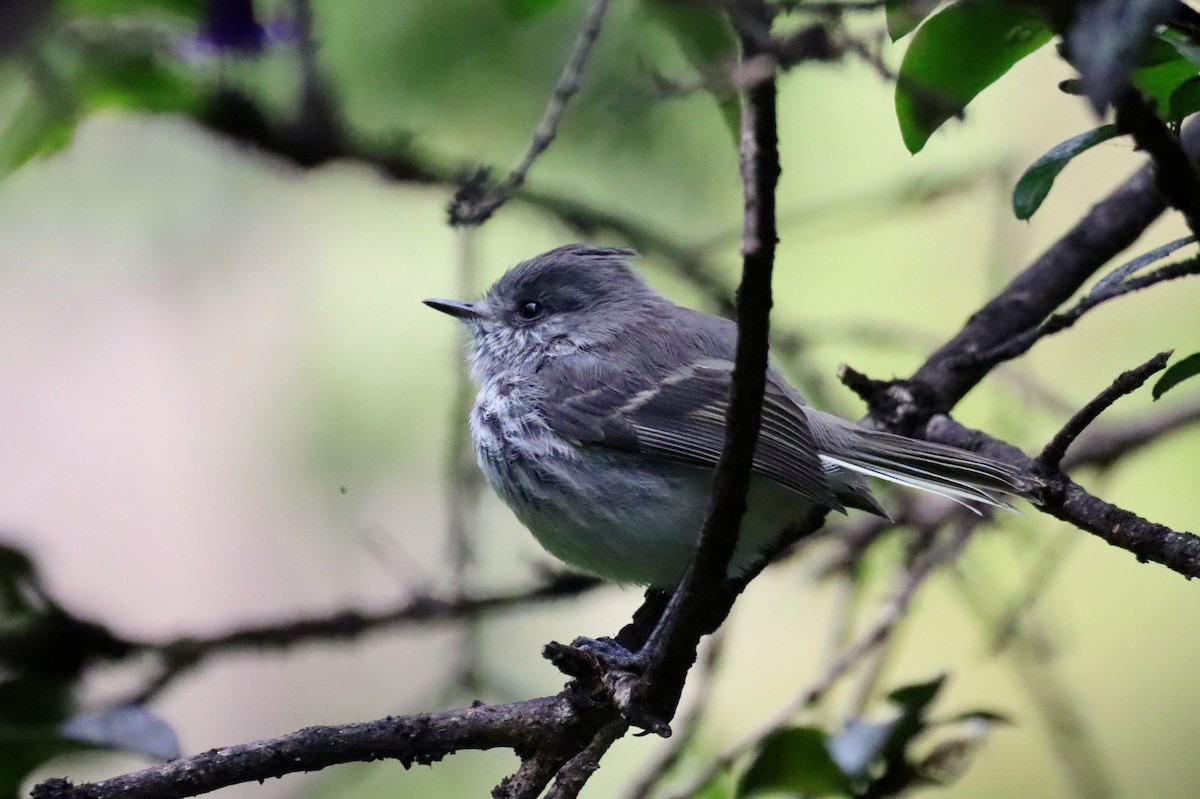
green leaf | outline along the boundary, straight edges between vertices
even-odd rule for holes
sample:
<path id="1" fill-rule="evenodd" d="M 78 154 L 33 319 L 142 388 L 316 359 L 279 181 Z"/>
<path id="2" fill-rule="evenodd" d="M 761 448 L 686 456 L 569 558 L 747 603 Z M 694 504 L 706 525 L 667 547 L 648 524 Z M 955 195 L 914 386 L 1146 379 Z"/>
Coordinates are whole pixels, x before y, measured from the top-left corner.
<path id="1" fill-rule="evenodd" d="M 913 30 L 940 4 L 941 0 L 885 0 L 885 15 L 887 31 L 893 42 L 905 36 Z"/>
<path id="2" fill-rule="evenodd" d="M 887 699 L 911 714 L 917 714 L 923 712 L 936 698 L 946 681 L 947 675 L 943 674 L 925 682 L 912 684 L 900 687 L 889 693 Z"/>
<path id="3" fill-rule="evenodd" d="M 1165 120 L 1174 121 L 1171 112 L 1171 97 L 1184 83 L 1197 76 L 1197 69 L 1188 59 L 1177 55 L 1173 58 L 1134 70 L 1130 76 L 1131 83 L 1144 94 L 1154 100 L 1156 113 Z"/>
<path id="4" fill-rule="evenodd" d="M 32 92 L 20 105 L 0 134 L 0 175 L 6 174 L 35 158 L 48 155 L 63 149 L 71 141 L 78 121 L 73 108 L 64 107 L 51 98 Z"/>
<path id="5" fill-rule="evenodd" d="M 901 63 L 895 97 L 897 115 L 905 145 L 913 154 L 921 150 L 931 134 L 949 119 L 958 116 L 973 98 L 1003 75 L 1015 64 L 1050 40 L 1052 34 L 1037 15 L 1025 5 L 997 0 L 975 0 L 953 4 L 927 20 L 916 33 Z"/>
<path id="6" fill-rule="evenodd" d="M 1200 76 L 1195 76 L 1181 83 L 1170 95 L 1168 103 L 1169 111 L 1169 121 L 1180 121 L 1200 110 Z"/>
<path id="7" fill-rule="evenodd" d="M 157 113 L 185 112 L 198 108 L 200 96 L 195 86 L 172 68 L 151 55 L 134 53 L 91 54 L 79 75 L 78 88 L 82 102 L 90 109 L 113 107 L 144 110 Z"/>
<path id="8" fill-rule="evenodd" d="M 556 6 L 561 5 L 564 0 L 503 0 L 506 9 L 515 17 L 523 19 L 531 18 L 547 12 Z"/>
<path id="9" fill-rule="evenodd" d="M 140 14 L 162 12 L 198 20 L 204 9 L 204 0 L 123 0 L 117 3 L 110 0 L 60 0 L 62 6 L 68 13 L 102 18 L 125 17 Z"/>
<path id="10" fill-rule="evenodd" d="M 1157 35 L 1157 40 L 1166 43 L 1180 55 L 1186 59 L 1200 70 L 1200 45 L 1192 41 L 1188 34 L 1178 31 L 1168 29 Z"/>
<path id="11" fill-rule="evenodd" d="M 1155 401 L 1165 393 L 1181 383 L 1200 374 L 1200 352 L 1197 352 L 1172 365 L 1157 381 L 1152 390 L 1152 396 Z"/>
<path id="12" fill-rule="evenodd" d="M 1023 174 L 1015 185 L 1012 198 L 1013 212 L 1018 219 L 1027 220 L 1036 212 L 1048 194 L 1057 176 L 1071 159 L 1090 148 L 1122 134 L 1115 125 L 1108 124 L 1080 134 L 1057 145 L 1036 160 Z"/>
<path id="13" fill-rule="evenodd" d="M 674 0 L 643 0 L 641 7 L 658 24 L 672 36 L 692 68 L 699 72 L 736 62 L 738 51 L 737 40 L 725 14 L 717 9 L 698 4 L 681 4 Z M 734 92 L 712 92 L 735 147 L 740 139 L 740 103 Z"/>
<path id="14" fill-rule="evenodd" d="M 849 796 L 851 791 L 848 780 L 831 757 L 826 744 L 826 735 L 822 730 L 811 727 L 796 727 L 777 731 L 764 741 L 753 761 L 740 780 L 735 796 L 739 799 L 774 792 L 820 796 Z"/>

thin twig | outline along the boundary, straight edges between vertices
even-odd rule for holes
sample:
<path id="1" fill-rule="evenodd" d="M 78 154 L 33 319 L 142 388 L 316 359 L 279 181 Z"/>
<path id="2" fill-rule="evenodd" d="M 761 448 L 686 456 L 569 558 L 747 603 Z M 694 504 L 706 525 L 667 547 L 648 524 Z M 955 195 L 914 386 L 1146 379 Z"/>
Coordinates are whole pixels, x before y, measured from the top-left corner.
<path id="1" fill-rule="evenodd" d="M 1136 390 L 1151 376 L 1165 368 L 1171 352 L 1167 351 L 1158 354 L 1140 366 L 1123 373 L 1114 380 L 1111 385 L 1089 402 L 1074 415 L 1047 444 L 1037 460 L 1042 467 L 1048 470 L 1057 470 L 1069 446 L 1100 414 L 1120 398 Z"/>
<path id="2" fill-rule="evenodd" d="M 271 624 L 248 626 L 209 637 L 184 637 L 161 642 L 129 641 L 130 653 L 151 653 L 163 659 L 163 668 L 130 701 L 143 704 L 176 679 L 211 657 L 246 650 L 279 650 L 314 641 L 350 640 L 371 632 L 393 627 L 477 618 L 486 614 L 579 595 L 599 585 L 599 580 L 561 573 L 535 588 L 475 597 L 450 597 L 418 596 L 383 611 L 346 610 Z"/>
<path id="3" fill-rule="evenodd" d="M 479 506 L 482 496 L 483 480 L 474 458 L 469 426 L 466 421 L 473 403 L 474 388 L 466 372 L 460 371 L 457 377 L 448 428 L 451 432 L 445 455 L 445 499 L 452 579 L 452 597 L 460 600 L 468 595 L 470 575 L 475 559 L 475 542 L 478 536 L 479 520 Z M 451 684 L 467 693 L 475 693 L 480 681 L 479 630 L 477 620 L 471 618 L 461 627 L 456 674 Z M 477 289 L 476 227 L 463 227 L 458 234 L 457 297 L 471 297 Z"/>
<path id="4" fill-rule="evenodd" d="M 744 201 L 743 271 L 737 298 L 737 343 L 723 447 L 713 478 L 713 485 L 696 552 L 645 652 L 649 660 L 627 706 L 639 708 L 638 725 L 665 734 L 668 720 L 673 716 L 700 638 L 713 630 L 726 618 L 738 591 L 726 583 L 727 568 L 736 547 L 737 532 L 744 513 L 765 388 L 768 359 L 771 281 L 776 243 L 775 193 L 780 170 L 777 131 L 776 84 L 768 79 L 744 93 L 740 150 Z M 761 54 L 757 33 L 769 19 L 770 12 L 763 3 L 748 3 L 732 18 L 742 46 L 742 57 L 747 60 Z"/>
<path id="5" fill-rule="evenodd" d="M 529 171 L 538 157 L 546 151 L 557 135 L 559 126 L 571 99 L 581 88 L 584 69 L 589 55 L 598 36 L 609 5 L 609 0 L 592 1 L 571 53 L 559 77 L 544 113 L 533 135 L 530 145 L 521 160 L 503 181 L 493 187 L 486 186 L 486 181 L 472 181 L 462 187 L 451 204 L 449 211 L 450 225 L 478 225 L 484 222 L 518 190 L 523 186 Z"/>
<path id="6" fill-rule="evenodd" d="M 672 799 L 687 799 L 698 793 L 769 736 L 789 723 L 797 713 L 818 703 L 838 680 L 888 639 L 904 617 L 915 594 L 937 568 L 957 557 L 969 539 L 973 528 L 964 524 L 946 542 L 933 548 L 907 571 L 900 585 L 871 628 L 853 644 L 844 650 L 823 674 L 763 725 L 709 762 L 703 771 L 682 789 L 670 795 Z"/>
<path id="7" fill-rule="evenodd" d="M 1061 468 L 1068 472 L 1081 466 L 1110 466 L 1125 456 L 1157 441 L 1164 436 L 1200 421 L 1200 396 L 1188 402 L 1151 413 L 1142 414 L 1125 422 L 1106 425 L 1093 425 L 1074 444 L 1063 459 Z"/>
<path id="8" fill-rule="evenodd" d="M 1025 353 L 1043 338 L 1071 327 L 1088 311 L 1110 300 L 1168 281 L 1190 276 L 1200 275 L 1200 256 L 1167 265 L 1143 275 L 1117 282 L 1087 294 L 1068 310 L 1051 315 L 1039 325 L 1016 336 L 986 352 L 971 358 L 972 365 L 994 366 L 1002 362 L 1016 358 Z"/>

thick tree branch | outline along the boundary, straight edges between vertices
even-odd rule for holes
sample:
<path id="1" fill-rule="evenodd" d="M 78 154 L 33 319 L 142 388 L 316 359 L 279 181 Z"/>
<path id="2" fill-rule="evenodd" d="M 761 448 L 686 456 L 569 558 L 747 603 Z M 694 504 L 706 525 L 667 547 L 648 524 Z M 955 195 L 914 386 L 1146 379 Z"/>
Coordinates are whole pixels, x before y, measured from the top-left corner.
<path id="1" fill-rule="evenodd" d="M 593 734 L 562 695 L 504 705 L 482 706 L 431 714 L 385 718 L 369 722 L 307 728 L 278 738 L 218 749 L 96 783 L 75 786 L 63 779 L 48 780 L 35 788 L 30 799 L 176 799 L 198 795 L 231 785 L 321 769 L 335 764 L 393 758 L 408 768 L 415 764 L 430 764 L 463 749 L 511 748 L 517 751 L 561 752 L 586 746 Z"/>
<path id="2" fill-rule="evenodd" d="M 1156 187 L 1153 167 L 1145 166 L 1089 211 L 1080 222 L 971 317 L 956 336 L 936 351 L 911 379 L 925 391 L 928 413 L 947 412 L 989 372 L 993 364 L 979 362 L 977 356 L 1040 324 L 1042 320 L 1073 295 L 1106 262 L 1128 246 L 1165 210 L 1165 203 Z M 916 418 L 911 421 L 918 426 L 926 418 Z"/>
<path id="3" fill-rule="evenodd" d="M 899 403 L 877 396 L 872 407 L 872 416 L 887 427 L 909 432 L 922 426 L 933 414 L 947 412 L 996 365 L 981 357 L 1014 338 L 1038 327 L 1046 317 L 1074 294 L 1101 266 L 1128 246 L 1165 210 L 1166 204 L 1158 188 L 1154 165 L 1146 165 L 1096 205 L 1068 232 L 971 317 L 957 335 L 931 355 L 910 381 L 909 395 Z M 1192 121 L 1183 130 L 1184 151 L 1194 155 L 1200 126 Z"/>

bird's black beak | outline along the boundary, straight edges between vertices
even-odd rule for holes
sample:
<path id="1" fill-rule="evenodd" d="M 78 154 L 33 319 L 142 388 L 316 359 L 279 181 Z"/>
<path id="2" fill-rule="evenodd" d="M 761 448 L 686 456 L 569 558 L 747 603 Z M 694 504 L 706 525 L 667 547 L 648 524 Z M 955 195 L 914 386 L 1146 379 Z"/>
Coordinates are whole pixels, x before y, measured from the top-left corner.
<path id="1" fill-rule="evenodd" d="M 472 320 L 481 318 L 482 314 L 473 303 L 453 300 L 431 299 L 425 299 L 424 304 L 436 310 L 463 320 Z"/>

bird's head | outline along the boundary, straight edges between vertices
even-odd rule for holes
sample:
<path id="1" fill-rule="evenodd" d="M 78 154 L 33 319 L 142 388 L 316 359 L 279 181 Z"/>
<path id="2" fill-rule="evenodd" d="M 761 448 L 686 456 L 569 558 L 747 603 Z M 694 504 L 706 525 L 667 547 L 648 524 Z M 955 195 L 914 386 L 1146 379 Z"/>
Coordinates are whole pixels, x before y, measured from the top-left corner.
<path id="1" fill-rule="evenodd" d="M 649 313 L 661 299 L 627 263 L 633 251 L 576 244 L 557 248 L 516 265 L 498 280 L 482 299 L 474 302 L 428 299 L 424 304 L 466 322 L 472 337 L 472 374 L 480 382 L 497 375 L 535 370 L 547 357 L 580 349 L 600 347 Z"/>

